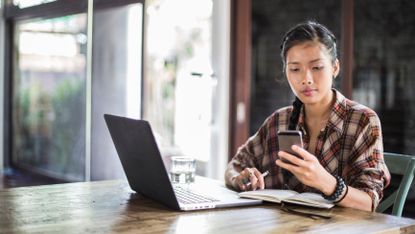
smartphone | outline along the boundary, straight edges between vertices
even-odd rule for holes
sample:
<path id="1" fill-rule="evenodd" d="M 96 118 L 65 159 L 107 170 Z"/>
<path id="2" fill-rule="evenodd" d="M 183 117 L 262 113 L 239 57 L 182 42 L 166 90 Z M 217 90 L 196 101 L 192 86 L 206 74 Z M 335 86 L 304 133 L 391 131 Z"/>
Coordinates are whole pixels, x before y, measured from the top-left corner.
<path id="1" fill-rule="evenodd" d="M 299 156 L 291 149 L 292 145 L 296 145 L 302 147 L 303 147 L 302 135 L 302 131 L 292 130 L 288 130 L 284 131 L 280 131 L 277 133 L 278 137 L 279 149 L 286 152 L 296 156 L 303 159 Z M 287 162 L 287 159 L 282 161 Z"/>

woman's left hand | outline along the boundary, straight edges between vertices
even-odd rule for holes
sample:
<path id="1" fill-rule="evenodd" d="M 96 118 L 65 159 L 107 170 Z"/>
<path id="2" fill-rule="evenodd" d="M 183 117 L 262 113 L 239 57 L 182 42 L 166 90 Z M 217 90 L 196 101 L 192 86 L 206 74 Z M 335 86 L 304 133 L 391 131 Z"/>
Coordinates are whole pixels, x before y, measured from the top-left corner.
<path id="1" fill-rule="evenodd" d="M 279 151 L 277 155 L 281 158 L 275 161 L 277 165 L 289 171 L 296 176 L 297 179 L 302 183 L 310 187 L 317 189 L 327 195 L 331 194 L 335 189 L 337 183 L 335 177 L 333 176 L 323 168 L 316 157 L 304 149 L 298 146 L 293 145 L 291 149 L 299 155 L 298 157 L 283 151 Z M 281 159 L 284 159 L 292 163 L 283 162 Z"/>

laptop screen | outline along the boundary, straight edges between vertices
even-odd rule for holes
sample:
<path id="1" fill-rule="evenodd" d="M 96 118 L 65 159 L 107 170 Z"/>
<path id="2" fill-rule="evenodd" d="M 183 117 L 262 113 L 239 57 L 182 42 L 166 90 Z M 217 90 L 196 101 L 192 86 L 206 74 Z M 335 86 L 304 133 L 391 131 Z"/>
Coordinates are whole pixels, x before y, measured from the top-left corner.
<path id="1" fill-rule="evenodd" d="M 125 173 L 131 188 L 135 191 L 145 196 L 160 202 L 173 209 L 179 210 L 179 205 L 176 198 L 156 142 L 149 123 L 144 120 L 139 120 L 107 114 L 104 117 L 111 136 Z"/>

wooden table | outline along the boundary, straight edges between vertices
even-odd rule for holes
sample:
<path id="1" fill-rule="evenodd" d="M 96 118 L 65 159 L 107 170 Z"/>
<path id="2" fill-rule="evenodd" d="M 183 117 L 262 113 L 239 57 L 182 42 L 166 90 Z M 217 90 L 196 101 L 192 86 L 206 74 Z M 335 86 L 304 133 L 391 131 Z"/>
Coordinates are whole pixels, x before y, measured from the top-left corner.
<path id="1" fill-rule="evenodd" d="M 0 190 L 0 233 L 26 232 L 47 233 L 188 233 L 288 233 L 296 232 L 317 233 L 348 233 L 415 233 L 415 220 L 411 219 L 336 207 L 330 210 L 317 211 L 309 210 L 330 215 L 334 218 L 327 220 L 316 220 L 283 212 L 277 204 L 266 204 L 257 206 L 186 212 L 179 212 L 170 210 L 161 205 L 143 197 L 133 192 L 125 181 L 103 181 L 99 182 L 87 182 L 29 187 Z"/>

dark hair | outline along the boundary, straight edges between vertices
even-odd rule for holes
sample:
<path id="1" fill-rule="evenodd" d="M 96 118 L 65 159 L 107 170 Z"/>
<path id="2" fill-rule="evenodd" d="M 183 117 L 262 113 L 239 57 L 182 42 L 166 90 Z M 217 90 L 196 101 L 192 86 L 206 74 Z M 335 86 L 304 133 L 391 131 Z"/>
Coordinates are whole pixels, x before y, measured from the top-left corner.
<path id="1" fill-rule="evenodd" d="M 280 47 L 281 49 L 281 56 L 283 63 L 283 71 L 285 71 L 286 63 L 286 59 L 287 51 L 294 46 L 306 42 L 311 41 L 318 42 L 324 45 L 329 53 L 332 59 L 332 63 L 334 64 L 337 58 L 336 39 L 333 33 L 325 27 L 325 26 L 314 21 L 307 21 L 302 23 L 298 24 L 292 28 L 284 35 L 282 43 Z M 290 120 L 289 127 L 290 130 L 294 130 L 297 125 L 300 112 L 303 103 L 296 97 L 293 103 L 293 109 Z"/>

